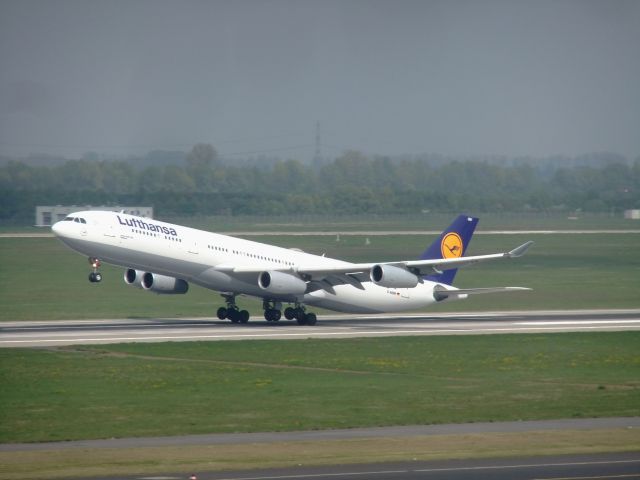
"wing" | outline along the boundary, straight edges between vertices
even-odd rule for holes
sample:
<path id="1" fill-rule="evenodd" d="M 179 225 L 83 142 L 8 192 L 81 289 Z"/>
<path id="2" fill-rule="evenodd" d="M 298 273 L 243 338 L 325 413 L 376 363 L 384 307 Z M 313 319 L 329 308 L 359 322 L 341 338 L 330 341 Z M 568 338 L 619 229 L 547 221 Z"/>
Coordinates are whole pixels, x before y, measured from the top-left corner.
<path id="1" fill-rule="evenodd" d="M 309 292 L 320 288 L 329 290 L 334 286 L 344 284 L 350 284 L 357 288 L 363 289 L 362 283 L 370 281 L 370 272 L 375 266 L 386 265 L 401 268 L 419 276 L 441 273 L 444 270 L 452 269 L 490 260 L 509 258 L 516 258 L 524 255 L 534 241 L 529 241 L 508 252 L 485 255 L 473 256 L 445 259 L 436 259 L 367 263 L 356 263 L 341 262 L 331 265 L 302 265 L 284 268 L 277 268 L 271 269 L 299 276 L 309 282 Z M 265 267 L 252 266 L 248 267 L 243 266 L 239 267 L 229 266 L 216 266 L 216 270 L 238 275 L 249 274 L 257 274 L 265 270 Z M 464 293 L 483 293 L 482 292 L 469 292 Z"/>
<path id="2" fill-rule="evenodd" d="M 524 255 L 534 242 L 529 241 L 524 244 L 508 252 L 494 254 L 464 257 L 445 259 L 434 259 L 387 262 L 371 263 L 349 264 L 333 267 L 320 266 L 316 267 L 310 266 L 301 266 L 296 269 L 297 273 L 303 275 L 307 275 L 312 278 L 321 278 L 327 275 L 334 275 L 338 274 L 347 275 L 369 274 L 370 270 L 377 265 L 389 265 L 406 269 L 417 275 L 427 275 L 435 273 L 440 273 L 444 270 L 463 267 L 469 265 L 485 261 L 506 258 L 516 258 Z"/>

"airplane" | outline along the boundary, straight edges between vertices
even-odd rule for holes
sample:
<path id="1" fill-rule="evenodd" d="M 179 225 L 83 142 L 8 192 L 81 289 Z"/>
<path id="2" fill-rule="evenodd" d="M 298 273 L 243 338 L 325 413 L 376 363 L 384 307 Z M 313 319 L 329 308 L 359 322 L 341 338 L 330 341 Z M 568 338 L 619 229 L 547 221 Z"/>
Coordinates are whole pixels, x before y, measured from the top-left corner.
<path id="1" fill-rule="evenodd" d="M 306 310 L 307 305 L 347 313 L 391 313 L 422 309 L 435 303 L 466 298 L 470 295 L 531 290 L 523 287 L 457 288 L 452 285 L 458 268 L 489 260 L 521 257 L 534 242 L 530 241 L 508 252 L 473 256 L 464 256 L 479 219 L 460 214 L 417 259 L 371 263 L 354 263 L 261 243 L 113 211 L 79 211 L 52 225 L 52 232 L 68 247 L 89 257 L 92 269 L 88 280 L 94 284 L 103 280 L 99 268 L 102 261 L 125 268 L 124 279 L 126 284 L 160 294 L 185 294 L 191 283 L 219 292 L 226 303 L 217 310 L 217 317 L 237 323 L 248 323 L 249 312 L 238 307 L 235 299 L 238 295 L 262 298 L 265 320 L 276 323 L 282 316 L 301 325 L 316 325 L 317 315 Z M 283 303 L 288 305 L 282 313 Z"/>

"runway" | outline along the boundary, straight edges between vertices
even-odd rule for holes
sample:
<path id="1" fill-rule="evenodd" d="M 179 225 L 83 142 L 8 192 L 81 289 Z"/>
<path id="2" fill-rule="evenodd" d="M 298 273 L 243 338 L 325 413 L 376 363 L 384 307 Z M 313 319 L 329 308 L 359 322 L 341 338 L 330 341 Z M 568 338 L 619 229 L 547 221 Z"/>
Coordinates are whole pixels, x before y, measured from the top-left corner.
<path id="1" fill-rule="evenodd" d="M 574 310 L 570 311 L 529 311 L 466 313 L 412 314 L 393 316 L 387 315 L 320 315 L 316 326 L 299 326 L 294 322 L 284 321 L 269 323 L 260 317 L 252 317 L 248 324 L 240 325 L 209 318 L 160 318 L 138 319 L 72 320 L 26 322 L 1 322 L 0 327 L 0 347 L 31 347 L 140 342 L 191 341 L 212 341 L 264 339 L 344 338 L 431 335 L 466 335 L 489 334 L 614 331 L 640 330 L 640 310 Z"/>
<path id="2" fill-rule="evenodd" d="M 435 460 L 408 460 L 391 462 L 343 465 L 307 465 L 300 463 L 294 466 L 277 468 L 227 471 L 214 470 L 197 472 L 198 480 L 257 480 L 294 479 L 345 480 L 357 478 L 397 480 L 438 479 L 505 479 L 574 480 L 590 478 L 640 478 L 640 451 L 602 453 L 598 452 L 547 456 L 514 456 L 507 458 L 458 458 Z M 355 442 L 370 439 L 416 439 L 428 437 L 443 438 L 453 435 L 461 436 L 484 434 L 534 434 L 542 432 L 582 431 L 587 436 L 600 429 L 606 429 L 613 435 L 620 431 L 640 428 L 640 417 L 617 418 L 569 419 L 387 427 L 316 431 L 197 435 L 170 437 L 110 439 L 47 443 L 0 445 L 0 453 L 17 454 L 29 452 L 46 454 L 52 452 L 61 455 L 70 450 L 96 453 L 102 450 L 113 451 L 146 448 L 156 449 L 169 448 L 192 448 L 231 445 L 246 446 L 248 451 L 272 444 L 286 448 L 303 442 L 310 449 L 323 442 L 338 440 Z M 129 474 L 100 477 L 104 480 L 177 480 L 189 478 L 189 471 L 178 472 L 170 470 L 159 475 Z"/>
<path id="3" fill-rule="evenodd" d="M 198 480 L 301 480 L 305 479 L 322 480 L 350 480 L 356 478 L 390 480 L 453 480 L 484 480 L 489 478 L 493 480 L 588 480 L 640 479 L 640 453 L 619 453 L 523 458 L 468 460 L 422 461 L 329 467 L 295 468 L 232 472 L 207 472 L 197 475 Z M 145 476 L 117 477 L 118 480 L 180 480 L 188 477 L 178 474 L 159 477 Z M 98 480 L 116 480 L 116 477 L 106 477 Z"/>

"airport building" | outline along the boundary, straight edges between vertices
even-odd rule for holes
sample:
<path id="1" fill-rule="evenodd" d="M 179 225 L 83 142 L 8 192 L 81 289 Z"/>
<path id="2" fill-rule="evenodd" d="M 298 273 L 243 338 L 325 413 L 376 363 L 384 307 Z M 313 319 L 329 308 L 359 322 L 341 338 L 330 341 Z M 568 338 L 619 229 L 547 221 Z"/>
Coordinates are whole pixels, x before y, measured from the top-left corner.
<path id="1" fill-rule="evenodd" d="M 153 218 L 153 207 L 149 206 L 95 206 L 87 205 L 79 206 L 75 205 L 67 206 L 58 205 L 56 206 L 36 206 L 35 213 L 35 226 L 42 227 L 50 226 L 58 221 L 63 219 L 72 212 L 91 210 L 98 211 L 115 211 L 146 218 Z"/>
<path id="2" fill-rule="evenodd" d="M 624 214 L 624 218 L 627 219 L 632 219 L 636 220 L 640 219 L 640 209 L 628 209 L 630 210 L 625 210 Z"/>

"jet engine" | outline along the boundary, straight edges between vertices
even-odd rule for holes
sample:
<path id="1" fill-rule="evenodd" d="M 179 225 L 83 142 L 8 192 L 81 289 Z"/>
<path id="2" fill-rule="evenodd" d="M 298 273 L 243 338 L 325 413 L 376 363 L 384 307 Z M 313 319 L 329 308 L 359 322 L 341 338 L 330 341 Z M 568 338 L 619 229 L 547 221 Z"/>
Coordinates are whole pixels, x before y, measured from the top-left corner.
<path id="1" fill-rule="evenodd" d="M 258 283 L 259 287 L 267 292 L 274 294 L 288 295 L 300 295 L 305 293 L 307 286 L 306 282 L 297 276 L 277 271 L 263 271 L 258 278 Z"/>
<path id="2" fill-rule="evenodd" d="M 415 288 L 419 281 L 417 276 L 409 271 L 395 266 L 382 264 L 372 266 L 370 273 L 370 280 L 377 285 L 390 288 Z"/>
<path id="3" fill-rule="evenodd" d="M 188 283 L 184 280 L 162 275 L 147 272 L 143 274 L 141 282 L 142 288 L 159 294 L 185 294 L 188 290 Z"/>
<path id="4" fill-rule="evenodd" d="M 124 280 L 126 284 L 134 286 L 142 289 L 142 279 L 144 272 L 129 268 L 125 270 L 124 276 Z"/>

